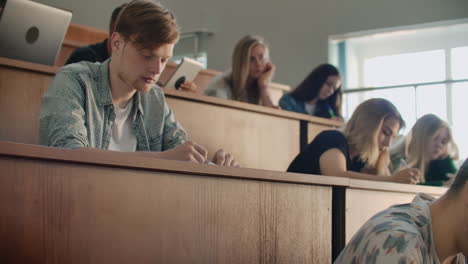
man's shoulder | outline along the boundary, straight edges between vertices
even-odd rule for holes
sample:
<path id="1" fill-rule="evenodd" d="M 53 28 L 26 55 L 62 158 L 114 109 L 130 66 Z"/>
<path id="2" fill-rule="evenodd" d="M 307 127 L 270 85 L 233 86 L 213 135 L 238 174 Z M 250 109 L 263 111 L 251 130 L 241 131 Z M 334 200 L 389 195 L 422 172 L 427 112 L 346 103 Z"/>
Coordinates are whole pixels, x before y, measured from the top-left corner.
<path id="1" fill-rule="evenodd" d="M 100 67 L 101 63 L 80 62 L 61 67 L 56 74 L 48 90 L 48 94 L 60 93 L 64 93 L 67 91 L 72 91 L 72 93 L 76 93 L 87 90 L 88 88 L 97 91 L 102 85 L 103 80 L 102 76 L 102 72 Z"/>
<path id="2" fill-rule="evenodd" d="M 155 105 L 155 104 L 159 105 L 164 103 L 165 101 L 165 96 L 163 91 L 159 86 L 155 85 L 147 92 L 145 94 L 144 92 L 140 92 L 140 97 L 142 101 L 142 104 Z"/>
<path id="3" fill-rule="evenodd" d="M 66 65 L 62 67 L 58 70 L 57 74 L 64 75 L 77 76 L 81 75 L 82 76 L 87 76 L 91 77 L 95 75 L 99 72 L 99 67 L 102 63 L 95 63 L 84 61 L 80 62 Z"/>
<path id="4" fill-rule="evenodd" d="M 423 239 L 424 235 L 422 231 L 423 227 L 429 223 L 429 218 L 423 214 L 412 204 L 401 204 L 389 208 L 375 215 L 365 224 L 361 228 L 353 239 L 353 243 L 359 243 L 362 241 L 367 241 L 372 240 L 381 241 L 383 246 L 386 242 L 390 248 L 392 243 L 403 245 L 412 239 Z"/>
<path id="5" fill-rule="evenodd" d="M 375 215 L 369 220 L 369 224 L 373 227 L 373 231 L 377 233 L 387 231 L 402 231 L 410 233 L 420 233 L 420 228 L 424 227 L 430 223 L 430 217 L 426 215 L 423 209 L 419 205 L 412 203 L 403 204 L 395 205 Z"/>
<path id="6" fill-rule="evenodd" d="M 418 225 L 418 220 L 413 219 L 419 216 L 411 212 L 412 208 L 410 204 L 407 204 L 396 207 L 392 207 L 374 216 L 365 224 L 361 228 L 350 241 L 338 259 L 336 263 L 346 263 L 353 259 L 358 262 L 366 260 L 369 263 L 378 263 L 384 261 L 389 261 L 410 260 L 420 263 L 421 258 L 426 258 L 426 236 Z"/>

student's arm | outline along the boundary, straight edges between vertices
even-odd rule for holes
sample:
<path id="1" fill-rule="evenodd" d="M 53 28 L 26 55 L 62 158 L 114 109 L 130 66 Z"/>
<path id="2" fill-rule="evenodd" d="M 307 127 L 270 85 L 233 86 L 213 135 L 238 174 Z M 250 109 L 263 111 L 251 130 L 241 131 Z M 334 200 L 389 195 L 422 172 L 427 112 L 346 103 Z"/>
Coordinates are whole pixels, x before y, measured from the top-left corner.
<path id="1" fill-rule="evenodd" d="M 374 225 L 369 225 L 368 222 L 361 228 L 343 250 L 333 264 L 362 263 L 425 263 L 425 255 L 423 251 L 425 241 L 418 237 L 412 232 L 405 233 L 402 231 L 384 231 L 376 232 L 369 228 L 379 229 Z M 379 228 L 382 229 L 391 224 L 391 222 L 386 222 L 379 224 Z M 370 229 L 363 229 L 365 227 Z"/>
<path id="2" fill-rule="evenodd" d="M 274 104 L 269 93 L 267 89 L 263 89 L 265 90 L 261 90 L 260 95 L 260 97 L 261 105 L 274 108 L 279 108 L 278 106 L 274 105 Z"/>
<path id="3" fill-rule="evenodd" d="M 207 160 L 207 150 L 203 147 L 196 143 L 191 141 L 186 142 L 166 151 L 160 152 L 136 151 L 138 152 L 124 152 L 130 155 L 141 157 L 149 158 L 162 159 L 182 161 L 197 163 L 205 163 Z M 116 152 L 123 153 L 119 151 L 106 150 L 94 148 L 90 148 L 89 147 L 76 149 L 75 151 L 79 151 L 83 153 L 104 152 Z"/>
<path id="4" fill-rule="evenodd" d="M 279 106 L 280 106 L 282 110 L 293 111 L 294 111 L 293 100 L 294 100 L 291 95 L 287 94 L 286 94 L 282 96 L 279 101 Z"/>
<path id="5" fill-rule="evenodd" d="M 342 177 L 346 177 L 356 179 L 378 181 L 392 182 L 405 183 L 410 183 L 415 184 L 419 178 L 419 174 L 418 174 L 416 169 L 409 169 L 403 170 L 392 176 L 384 176 L 361 173 L 346 170 L 346 159 L 344 155 L 340 150 L 336 148 L 332 148 L 323 153 L 320 157 L 319 164 L 321 173 L 325 175 Z"/>
<path id="6" fill-rule="evenodd" d="M 278 106 L 275 106 L 272 101 L 268 90 L 268 85 L 270 84 L 271 80 L 273 77 L 276 67 L 275 65 L 270 62 L 266 64 L 266 71 L 262 74 L 258 80 L 258 84 L 260 95 L 260 103 L 265 106 L 269 107 L 278 108 Z"/>
<path id="7" fill-rule="evenodd" d="M 85 101 L 85 95 L 79 81 L 71 74 L 64 72 L 58 72 L 52 81 L 49 88 L 42 99 L 40 118 L 40 131 L 39 144 L 47 146 L 73 149 L 89 147 L 88 137 L 85 119 L 85 113 L 84 109 Z"/>
<path id="8" fill-rule="evenodd" d="M 165 100 L 163 100 L 164 122 L 163 132 L 162 139 L 162 151 L 168 150 L 186 142 L 188 138 L 187 134 L 183 128 L 180 123 L 175 120 L 172 110 L 168 106 Z"/>

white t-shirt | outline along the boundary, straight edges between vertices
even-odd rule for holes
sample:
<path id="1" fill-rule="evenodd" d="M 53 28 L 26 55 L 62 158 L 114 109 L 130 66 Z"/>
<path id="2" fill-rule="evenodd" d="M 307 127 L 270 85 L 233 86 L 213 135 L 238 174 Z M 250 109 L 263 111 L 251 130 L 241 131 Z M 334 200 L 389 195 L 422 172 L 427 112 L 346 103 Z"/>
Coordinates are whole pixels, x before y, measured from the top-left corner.
<path id="1" fill-rule="evenodd" d="M 127 106 L 123 109 L 119 108 L 118 106 L 114 105 L 114 109 L 116 117 L 111 131 L 111 137 L 109 146 L 109 150 L 117 151 L 121 151 L 132 152 L 136 151 L 136 147 L 137 143 L 135 135 L 132 128 L 132 120 L 131 115 L 133 103 L 131 99 Z"/>
<path id="2" fill-rule="evenodd" d="M 314 115 L 316 104 L 306 103 L 305 104 L 305 108 L 307 113 L 311 115 Z"/>

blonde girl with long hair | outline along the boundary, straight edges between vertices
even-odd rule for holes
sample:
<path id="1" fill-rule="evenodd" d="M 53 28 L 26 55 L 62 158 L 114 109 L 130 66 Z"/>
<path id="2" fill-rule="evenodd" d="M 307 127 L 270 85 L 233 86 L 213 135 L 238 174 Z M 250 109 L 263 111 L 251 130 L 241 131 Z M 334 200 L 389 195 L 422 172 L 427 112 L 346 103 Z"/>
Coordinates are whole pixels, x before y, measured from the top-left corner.
<path id="1" fill-rule="evenodd" d="M 390 157 L 387 149 L 398 132 L 404 126 L 404 122 L 400 114 L 393 104 L 384 99 L 374 98 L 364 102 L 357 107 L 349 121 L 341 131 L 335 130 L 322 131 L 291 163 L 287 171 L 291 172 L 346 177 L 358 179 L 416 184 L 419 179 L 419 170 L 408 168 L 391 175 L 389 168 L 390 162 Z"/>
<path id="2" fill-rule="evenodd" d="M 272 107 L 276 107 L 272 102 L 267 88 L 271 81 L 276 68 L 269 58 L 269 51 L 268 46 L 261 37 L 248 35 L 240 40 L 236 45 L 232 57 L 232 66 L 231 70 L 213 79 L 205 91 L 206 95 L 232 100 Z"/>
<path id="3" fill-rule="evenodd" d="M 453 139 L 449 124 L 434 114 L 428 114 L 419 118 L 407 136 L 403 137 L 393 146 L 390 149 L 393 171 L 397 171 L 402 167 L 406 166 L 419 169 L 421 173 L 421 184 L 439 186 L 443 185 L 450 182 L 450 178 L 447 174 L 455 174 L 457 170 L 453 160 L 458 159 L 458 149 Z"/>

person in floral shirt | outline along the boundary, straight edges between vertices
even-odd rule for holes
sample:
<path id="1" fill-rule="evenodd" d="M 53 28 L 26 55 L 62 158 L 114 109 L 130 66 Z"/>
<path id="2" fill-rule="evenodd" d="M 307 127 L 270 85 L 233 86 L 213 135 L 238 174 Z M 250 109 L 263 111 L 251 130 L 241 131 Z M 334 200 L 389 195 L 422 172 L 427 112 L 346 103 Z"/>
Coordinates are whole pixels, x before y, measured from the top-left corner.
<path id="1" fill-rule="evenodd" d="M 451 187 L 442 197 L 436 199 L 426 194 L 418 194 L 411 203 L 393 206 L 375 215 L 365 223 L 346 246 L 334 263 L 429 263 L 465 263 L 465 256 L 468 256 L 468 158 L 461 167 Z"/>

